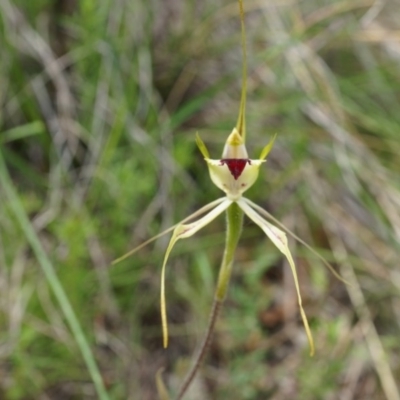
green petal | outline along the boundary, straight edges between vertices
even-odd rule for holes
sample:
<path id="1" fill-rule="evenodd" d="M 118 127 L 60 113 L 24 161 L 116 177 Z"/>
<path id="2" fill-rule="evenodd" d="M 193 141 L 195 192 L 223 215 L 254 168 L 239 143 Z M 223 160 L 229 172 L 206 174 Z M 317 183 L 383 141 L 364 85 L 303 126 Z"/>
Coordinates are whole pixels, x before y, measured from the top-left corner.
<path id="1" fill-rule="evenodd" d="M 306 242 L 294 233 L 284 225 L 280 222 L 268 212 L 258 205 L 247 198 L 243 198 L 243 200 L 259 213 L 272 221 L 285 231 L 285 232 L 291 236 L 297 241 L 303 245 L 319 259 L 330 271 L 336 278 L 342 282 L 347 285 L 352 286 L 350 282 L 346 280 L 342 277 L 340 275 L 326 259 L 322 256 L 315 250 Z"/>
<path id="2" fill-rule="evenodd" d="M 166 265 L 170 254 L 176 242 L 180 239 L 187 238 L 193 235 L 216 218 L 220 214 L 228 208 L 233 202 L 225 198 L 222 202 L 206 215 L 198 220 L 189 224 L 180 224 L 175 228 L 166 251 L 162 267 L 161 278 L 161 313 L 163 336 L 163 344 L 165 349 L 168 345 L 168 332 L 166 308 L 165 291 L 165 275 Z"/>
<path id="3" fill-rule="evenodd" d="M 310 355 L 313 356 L 315 351 L 314 343 L 312 335 L 305 312 L 302 306 L 302 301 L 295 264 L 288 246 L 287 238 L 285 233 L 264 219 L 255 211 L 241 198 L 237 203 L 248 217 L 261 228 L 274 244 L 286 257 L 289 263 L 293 276 L 299 304 L 300 312 L 310 346 Z"/>
<path id="4" fill-rule="evenodd" d="M 164 368 L 161 368 L 157 371 L 156 376 L 156 384 L 159 400 L 170 400 L 170 399 L 169 395 L 162 378 L 162 374 L 164 370 Z"/>
<path id="5" fill-rule="evenodd" d="M 198 133 L 196 133 L 196 143 L 199 149 L 204 157 L 204 158 L 208 159 L 210 158 L 208 150 L 205 145 L 201 138 L 200 137 Z"/>
<path id="6" fill-rule="evenodd" d="M 173 230 L 180 224 L 182 224 L 188 221 L 197 217 L 215 207 L 223 201 L 226 198 L 224 197 L 216 200 L 208 204 L 187 217 L 178 223 L 173 226 L 154 236 L 128 252 L 116 259 L 111 262 L 112 266 L 122 261 L 131 256 L 137 252 L 144 247 Z"/>
<path id="7" fill-rule="evenodd" d="M 267 156 L 271 150 L 273 146 L 277 135 L 275 134 L 271 140 L 263 149 L 260 155 L 260 160 L 262 160 L 266 159 Z"/>

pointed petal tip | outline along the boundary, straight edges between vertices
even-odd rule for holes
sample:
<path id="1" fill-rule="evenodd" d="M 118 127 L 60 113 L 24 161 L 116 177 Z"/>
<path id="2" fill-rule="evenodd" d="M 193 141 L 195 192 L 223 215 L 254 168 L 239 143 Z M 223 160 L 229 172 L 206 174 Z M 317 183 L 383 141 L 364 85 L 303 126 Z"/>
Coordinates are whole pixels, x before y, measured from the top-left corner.
<path id="1" fill-rule="evenodd" d="M 277 136 L 277 134 L 275 134 L 268 144 L 264 147 L 260 155 L 260 159 L 264 161 L 272 149 L 273 146 L 276 138 Z"/>
<path id="2" fill-rule="evenodd" d="M 210 157 L 208 150 L 206 146 L 200 137 L 198 133 L 199 132 L 196 132 L 196 136 L 195 141 L 197 146 L 205 159 L 209 159 Z"/>
<path id="3" fill-rule="evenodd" d="M 305 329 L 308 341 L 310 350 L 309 355 L 310 353 L 310 357 L 313 357 L 315 353 L 315 347 L 313 338 L 306 315 L 302 306 L 303 305 L 299 305 L 300 307 L 300 311 L 304 327 L 304 329 Z"/>
<path id="4" fill-rule="evenodd" d="M 234 128 L 231 133 L 226 140 L 222 155 L 223 159 L 239 158 L 246 159 L 248 158 L 247 150 L 246 149 L 243 138 L 238 131 L 237 128 Z"/>
<path id="5" fill-rule="evenodd" d="M 171 252 L 176 242 L 180 239 L 186 238 L 191 236 L 215 219 L 219 215 L 228 208 L 232 201 L 226 198 L 222 198 L 209 204 L 217 204 L 214 208 L 204 216 L 197 221 L 187 224 L 178 224 L 175 228 L 165 253 L 161 271 L 161 286 L 160 301 L 161 317 L 163 340 L 163 347 L 168 348 L 168 328 L 165 284 L 166 266 Z"/>
<path id="6" fill-rule="evenodd" d="M 157 370 L 156 375 L 156 384 L 158 395 L 159 400 L 168 400 L 170 399 L 167 388 L 166 387 L 164 383 L 162 375 L 165 369 L 166 368 L 162 367 Z"/>
<path id="7" fill-rule="evenodd" d="M 310 347 L 310 356 L 313 356 L 315 352 L 314 340 L 309 325 L 308 320 L 302 305 L 302 301 L 298 279 L 296 268 L 293 258 L 288 245 L 286 234 L 278 228 L 267 221 L 260 215 L 247 203 L 247 199 L 243 198 L 236 202 L 246 215 L 255 223 L 260 227 L 273 243 L 285 256 L 289 263 L 293 277 L 301 316 L 304 327 Z"/>
<path id="8" fill-rule="evenodd" d="M 230 135 L 228 137 L 226 143 L 229 145 L 234 146 L 238 146 L 244 144 L 243 138 L 242 137 L 236 127 L 232 130 L 232 131 Z"/>

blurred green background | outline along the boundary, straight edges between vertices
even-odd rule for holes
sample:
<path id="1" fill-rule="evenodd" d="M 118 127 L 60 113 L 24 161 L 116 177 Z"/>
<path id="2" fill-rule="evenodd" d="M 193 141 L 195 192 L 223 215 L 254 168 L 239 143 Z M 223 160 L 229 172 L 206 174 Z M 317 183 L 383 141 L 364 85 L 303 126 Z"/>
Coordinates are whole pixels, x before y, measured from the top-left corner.
<path id="1" fill-rule="evenodd" d="M 172 393 L 176 389 L 205 330 L 224 243 L 224 217 L 219 218 L 194 237 L 178 243 L 168 264 L 167 297 L 171 337 L 168 350 L 162 348 L 159 308 L 160 268 L 168 237 L 164 237 L 123 262 L 110 267 L 112 260 L 221 195 L 212 184 L 194 139 L 197 130 L 215 159 L 220 157 L 224 141 L 236 123 L 241 87 L 240 30 L 237 1 L 217 0 L 129 0 L 101 1 L 39 0 L 35 2 L 0 0 L 0 399 L 88 399 L 107 398 L 156 400 L 155 373 L 165 366 L 164 379 Z M 317 348 L 315 357 L 310 359 L 289 267 L 261 230 L 246 220 L 229 293 L 208 357 L 187 399 L 301 399 L 400 399 L 400 274 L 399 270 L 400 226 L 400 9 L 397 1 L 348 0 L 245 0 L 249 71 L 247 121 L 249 157 L 256 158 L 261 148 L 277 133 L 277 141 L 256 183 L 247 194 L 322 254 L 352 286 L 339 282 L 310 251 L 292 241 L 290 245 L 297 263 L 305 310 L 309 317 Z"/>

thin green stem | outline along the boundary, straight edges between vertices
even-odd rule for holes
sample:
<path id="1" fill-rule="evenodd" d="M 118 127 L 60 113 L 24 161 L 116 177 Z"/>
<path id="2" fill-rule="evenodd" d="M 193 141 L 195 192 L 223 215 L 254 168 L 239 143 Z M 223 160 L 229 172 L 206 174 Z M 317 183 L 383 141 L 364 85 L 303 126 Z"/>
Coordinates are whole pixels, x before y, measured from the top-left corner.
<path id="1" fill-rule="evenodd" d="M 242 229 L 243 223 L 243 212 L 235 202 L 227 210 L 227 229 L 225 250 L 219 274 L 215 296 L 207 328 L 206 333 L 195 358 L 191 368 L 185 378 L 177 396 L 177 400 L 181 400 L 194 378 L 207 352 L 215 329 L 215 325 L 221 308 L 225 298 L 229 284 L 235 253 Z"/>
<path id="2" fill-rule="evenodd" d="M 10 179 L 1 151 L 0 152 L 0 184 L 9 201 L 10 206 L 27 240 L 30 245 L 55 296 L 74 336 L 83 358 L 86 364 L 100 400 L 109 400 L 109 397 L 105 389 L 101 375 L 88 342 L 76 315 L 71 305 L 63 287 L 57 275 L 54 267 L 48 257 L 39 240 L 35 231 L 30 222 Z"/>
<path id="3" fill-rule="evenodd" d="M 226 296 L 229 285 L 235 253 L 242 229 L 243 223 L 243 212 L 235 202 L 227 210 L 227 227 L 226 244 L 223 258 L 220 270 L 213 304 L 205 336 L 201 344 L 192 366 L 183 382 L 178 394 L 177 400 L 182 399 L 200 367 L 201 363 L 207 352 L 215 329 L 215 325 L 221 308 Z M 246 136 L 246 126 L 245 115 L 246 103 L 247 81 L 247 62 L 246 39 L 244 20 L 243 0 L 238 0 L 241 25 L 242 65 L 242 84 L 241 99 L 238 118 L 236 128 L 242 137 L 244 143 Z"/>
<path id="4" fill-rule="evenodd" d="M 223 302 L 226 296 L 227 290 L 229 284 L 235 251 L 241 234 L 243 223 L 243 212 L 235 202 L 227 210 L 227 229 L 226 244 L 223 258 L 219 274 L 216 292 L 215 296 L 217 300 Z"/>

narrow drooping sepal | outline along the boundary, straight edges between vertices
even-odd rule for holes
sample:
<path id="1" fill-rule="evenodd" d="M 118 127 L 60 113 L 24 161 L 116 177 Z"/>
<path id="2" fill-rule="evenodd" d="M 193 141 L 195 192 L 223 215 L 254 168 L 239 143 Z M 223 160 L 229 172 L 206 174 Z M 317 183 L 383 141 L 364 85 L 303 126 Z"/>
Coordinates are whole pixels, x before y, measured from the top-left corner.
<path id="1" fill-rule="evenodd" d="M 170 398 L 166 387 L 163 380 L 162 375 L 164 368 L 160 368 L 156 373 L 156 384 L 158 395 L 158 400 L 170 400 Z"/>
<path id="2" fill-rule="evenodd" d="M 131 256 L 144 247 L 153 242 L 157 239 L 172 231 L 174 229 L 179 225 L 187 222 L 193 219 L 198 217 L 206 212 L 210 210 L 222 202 L 226 198 L 220 198 L 207 204 L 184 219 L 171 227 L 156 235 L 131 250 L 120 257 L 112 261 L 112 266 L 122 261 Z"/>
<path id="3" fill-rule="evenodd" d="M 240 198 L 237 202 L 240 207 L 249 218 L 261 228 L 274 244 L 286 257 L 289 263 L 293 276 L 298 299 L 298 301 L 300 312 L 310 346 L 310 355 L 314 356 L 314 342 L 307 318 L 302 305 L 302 301 L 295 264 L 288 246 L 287 238 L 285 233 L 267 221 L 251 208 L 244 198 Z"/>
<path id="4" fill-rule="evenodd" d="M 176 227 L 173 233 L 166 251 L 162 267 L 161 280 L 161 312 L 163 335 L 163 343 L 165 349 L 168 345 L 168 332 L 166 308 L 165 291 L 165 273 L 167 261 L 174 245 L 179 239 L 188 238 L 207 225 L 212 221 L 232 204 L 232 201 L 226 198 L 220 199 L 220 204 L 218 205 L 203 217 L 198 220 L 188 224 L 181 224 Z"/>
<path id="5" fill-rule="evenodd" d="M 310 245 L 294 233 L 284 225 L 280 222 L 272 215 L 264 209 L 252 201 L 247 198 L 243 198 L 244 201 L 260 214 L 264 216 L 269 219 L 280 227 L 288 234 L 297 241 L 303 245 L 322 262 L 335 277 L 342 282 L 347 285 L 352 286 L 350 282 L 345 279 L 334 269 L 332 265 L 329 264 L 326 259 L 322 256 Z"/>

